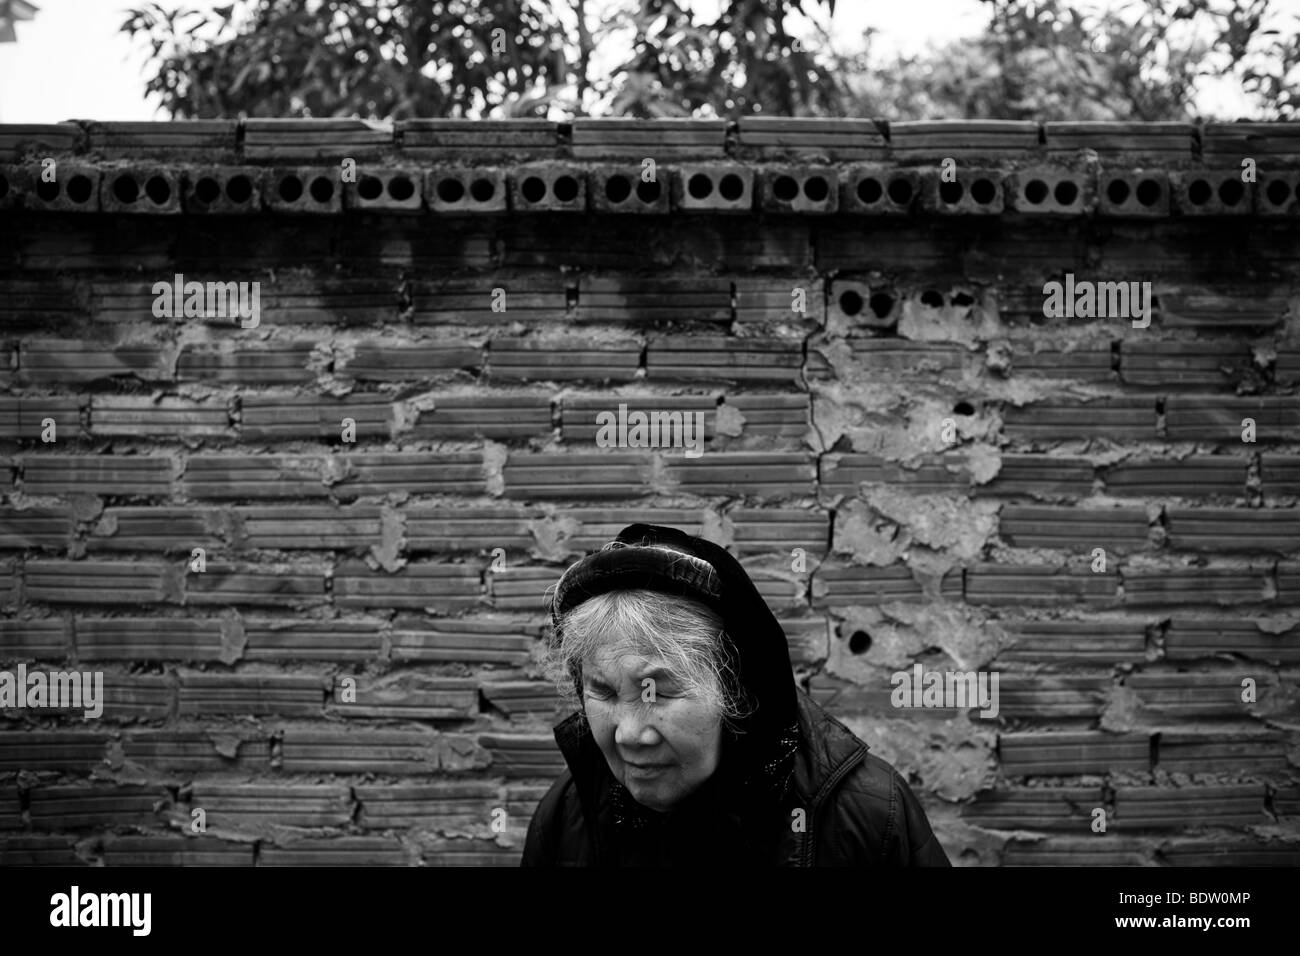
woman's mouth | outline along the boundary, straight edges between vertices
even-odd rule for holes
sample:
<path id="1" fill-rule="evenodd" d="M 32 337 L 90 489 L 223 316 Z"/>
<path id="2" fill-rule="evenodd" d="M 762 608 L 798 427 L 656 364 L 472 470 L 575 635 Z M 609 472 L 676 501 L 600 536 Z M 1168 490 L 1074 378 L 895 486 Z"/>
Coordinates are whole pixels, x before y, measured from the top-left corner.
<path id="1" fill-rule="evenodd" d="M 629 774 L 633 776 L 642 778 L 656 775 L 666 769 L 668 765 L 664 764 L 636 764 L 628 762 L 626 764 Z"/>

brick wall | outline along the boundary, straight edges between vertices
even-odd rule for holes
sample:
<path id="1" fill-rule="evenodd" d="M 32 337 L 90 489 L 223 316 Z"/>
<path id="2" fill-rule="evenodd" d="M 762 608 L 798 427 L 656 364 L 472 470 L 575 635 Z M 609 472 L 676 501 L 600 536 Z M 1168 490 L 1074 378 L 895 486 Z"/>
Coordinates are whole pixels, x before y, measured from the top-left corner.
<path id="1" fill-rule="evenodd" d="M 806 688 L 911 779 L 956 863 L 1298 864 L 1300 669 L 1300 126 L 770 121 L 407 122 L 391 129 L 338 120 L 0 126 L 0 668 L 102 670 L 106 703 L 97 721 L 73 712 L 0 710 L 0 863 L 514 864 L 534 804 L 561 764 L 548 729 L 565 710 L 536 668 L 546 625 L 542 593 L 566 564 L 634 520 L 671 524 L 733 547 L 788 630 L 793 661 Z M 1001 712 L 891 708 L 891 675 L 914 666 L 999 673 Z M 596 446 L 596 414 L 637 409 L 704 413 L 706 452 Z M 1151 282 L 1153 319 L 1044 317 L 1045 282 Z M 155 315 L 153 283 L 186 280 L 260 283 L 260 320 Z"/>

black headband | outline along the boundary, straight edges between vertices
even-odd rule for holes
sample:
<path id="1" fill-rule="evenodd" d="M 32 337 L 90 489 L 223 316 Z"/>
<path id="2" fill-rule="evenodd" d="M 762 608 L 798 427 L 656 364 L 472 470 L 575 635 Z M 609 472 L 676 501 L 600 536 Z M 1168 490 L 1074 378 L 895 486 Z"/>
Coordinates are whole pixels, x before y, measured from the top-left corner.
<path id="1" fill-rule="evenodd" d="M 700 557 L 664 547 L 615 543 L 576 562 L 565 571 L 557 585 L 551 608 L 552 621 L 558 635 L 560 618 L 568 611 L 592 597 L 617 589 L 646 589 L 695 599 L 721 613 L 722 582 L 714 566 Z"/>

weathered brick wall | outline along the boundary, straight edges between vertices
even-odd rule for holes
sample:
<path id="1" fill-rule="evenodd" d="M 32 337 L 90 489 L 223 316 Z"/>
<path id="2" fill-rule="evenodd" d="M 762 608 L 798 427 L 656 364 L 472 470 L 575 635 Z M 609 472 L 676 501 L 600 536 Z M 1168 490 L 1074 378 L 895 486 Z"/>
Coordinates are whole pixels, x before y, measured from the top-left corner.
<path id="1" fill-rule="evenodd" d="M 0 667 L 104 672 L 104 715 L 0 710 L 0 863 L 515 863 L 534 802 L 561 765 L 548 730 L 563 710 L 535 666 L 546 628 L 542 593 L 566 564 L 634 520 L 671 524 L 733 546 L 787 628 L 798 673 L 811 693 L 914 781 L 951 856 L 959 863 L 1300 863 L 1300 517 L 1300 126 L 802 122 L 411 122 L 386 131 L 351 120 L 0 126 Z M 999 673 L 1000 714 L 891 707 L 891 675 L 914 666 Z M 597 448 L 595 415 L 618 407 L 705 412 L 707 450 Z M 1157 305 L 1146 329 L 1125 318 L 1044 318 L 1045 282 L 1150 281 Z M 261 321 L 155 316 L 153 283 L 260 281 Z M 44 157 L 56 160 L 56 183 L 41 182 Z"/>

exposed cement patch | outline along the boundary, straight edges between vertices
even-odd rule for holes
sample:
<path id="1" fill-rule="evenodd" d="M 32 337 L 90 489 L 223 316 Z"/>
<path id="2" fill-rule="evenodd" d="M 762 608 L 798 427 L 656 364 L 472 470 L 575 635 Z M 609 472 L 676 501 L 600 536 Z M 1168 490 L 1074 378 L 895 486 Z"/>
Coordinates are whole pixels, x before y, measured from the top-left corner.
<path id="1" fill-rule="evenodd" d="M 864 502 L 858 499 L 849 499 L 835 513 L 833 537 L 833 553 L 851 555 L 859 562 L 867 565 L 886 566 L 900 560 L 910 540 L 897 523 L 883 518 Z"/>
<path id="2" fill-rule="evenodd" d="M 902 626 L 878 608 L 855 607 L 847 609 L 837 628 L 839 638 L 831 640 L 825 671 L 829 674 L 842 677 L 869 690 L 874 690 L 887 697 L 892 688 L 889 675 L 910 666 L 913 659 L 923 653 L 930 643 L 927 636 L 908 626 Z M 871 646 L 863 653 L 853 654 L 848 637 L 858 631 L 867 633 Z"/>
<path id="3" fill-rule="evenodd" d="M 440 734 L 431 751 L 438 769 L 456 771 L 486 768 L 492 763 L 491 752 L 482 746 L 472 737 L 460 734 Z"/>
<path id="4" fill-rule="evenodd" d="M 291 459 L 286 462 L 286 466 L 291 469 L 303 469 L 309 471 L 317 471 L 320 476 L 321 483 L 329 487 L 342 483 L 355 475 L 355 469 L 351 462 L 344 456 L 331 455 L 320 458 L 309 458 Z"/>
<path id="5" fill-rule="evenodd" d="M 98 537 L 111 537 L 116 535 L 119 524 L 117 514 L 110 512 L 102 515 L 99 519 L 92 532 L 93 536 Z"/>
<path id="6" fill-rule="evenodd" d="M 996 768 L 995 744 L 996 736 L 992 729 L 984 730 L 961 718 L 948 721 L 932 721 L 921 724 L 889 719 L 845 716 L 842 721 L 871 748 L 871 752 L 889 762 L 906 779 L 913 773 L 920 778 L 925 788 L 945 800 L 958 801 L 972 797 L 980 790 L 993 786 Z"/>
<path id="7" fill-rule="evenodd" d="M 1281 613 L 1276 615 L 1262 616 L 1255 618 L 1254 623 L 1261 632 L 1272 635 L 1279 635 L 1287 632 L 1300 623 L 1300 614 L 1288 613 Z"/>
<path id="8" fill-rule="evenodd" d="M 898 603 L 889 606 L 888 617 L 900 627 L 909 629 L 929 647 L 939 647 L 950 657 L 958 671 L 984 668 L 993 662 L 1004 645 L 1010 642 L 1010 636 L 996 620 L 967 605 L 943 602 L 910 605 Z"/>
<path id="9" fill-rule="evenodd" d="M 568 543 L 569 539 L 581 533 L 582 525 L 576 518 L 562 515 L 549 515 L 543 518 L 528 521 L 528 527 L 535 543 L 529 553 L 534 557 L 547 561 L 566 561 L 577 549 Z"/>
<path id="10" fill-rule="evenodd" d="M 944 579 L 950 574 L 960 574 L 957 559 L 945 553 L 935 552 L 921 545 L 917 545 L 909 550 L 905 557 L 907 565 L 914 578 L 921 586 L 928 601 L 942 601 L 942 587 Z"/>
<path id="11" fill-rule="evenodd" d="M 385 504 L 381 511 L 381 538 L 379 543 L 371 546 L 370 552 L 374 559 L 385 571 L 392 572 L 398 571 L 408 563 L 402 555 L 405 545 L 405 519 L 403 513 Z"/>
<path id="12" fill-rule="evenodd" d="M 1300 720 L 1300 683 L 1293 678 L 1287 679 L 1275 673 L 1264 673 L 1256 677 L 1259 704 L 1251 705 L 1244 704 L 1256 718 L 1294 723 Z M 1238 692 L 1240 696 L 1240 684 L 1238 680 Z"/>
<path id="13" fill-rule="evenodd" d="M 985 368 L 992 375 L 1004 377 L 1010 374 L 1012 370 L 1012 348 L 1009 342 L 1005 340 L 1000 340 L 987 343 L 985 354 Z"/>
<path id="14" fill-rule="evenodd" d="M 79 493 L 75 493 L 67 496 L 67 500 L 74 520 L 80 522 L 91 522 L 100 516 L 104 510 L 104 504 L 103 499 L 96 495 Z"/>
<path id="15" fill-rule="evenodd" d="M 247 642 L 247 637 L 241 617 L 234 610 L 228 610 L 222 614 L 220 627 L 221 631 L 221 649 L 219 658 L 223 663 L 232 664 L 242 658 Z"/>
<path id="16" fill-rule="evenodd" d="M 356 344 L 341 337 L 331 342 L 319 342 L 314 345 L 307 358 L 306 369 L 319 379 L 331 376 L 333 370 L 343 368 L 356 357 Z"/>
<path id="17" fill-rule="evenodd" d="M 1101 714 L 1099 723 L 1102 730 L 1111 732 L 1122 733 L 1146 728 L 1141 700 L 1136 692 L 1127 686 L 1117 685 L 1110 689 L 1105 706 Z"/>
<path id="18" fill-rule="evenodd" d="M 1010 835 L 983 829 L 969 824 L 960 815 L 959 808 L 940 805 L 933 809 L 927 808 L 927 813 L 933 830 L 954 866 L 999 866 L 1006 844 L 1012 839 Z"/>
<path id="19" fill-rule="evenodd" d="M 990 410 L 974 415 L 953 414 L 951 398 L 938 398 L 917 394 L 901 399 L 894 388 L 844 390 L 840 394 L 814 395 L 817 423 L 831 442 L 836 432 L 848 438 L 854 451 L 876 455 L 891 461 L 907 461 L 922 456 L 951 450 L 956 443 L 995 436 L 1002 425 L 999 416 Z"/>
<path id="20" fill-rule="evenodd" d="M 495 498 L 503 495 L 505 491 L 505 484 L 503 470 L 508 459 L 509 453 L 507 447 L 497 442 L 486 440 L 483 447 L 483 471 L 487 493 Z"/>
<path id="21" fill-rule="evenodd" d="M 873 511 L 905 530 L 906 545 L 914 541 L 935 549 L 946 550 L 959 560 L 970 560 L 978 557 L 996 529 L 999 503 L 985 500 L 974 501 L 934 495 L 913 495 L 889 485 L 864 489 L 862 496 Z"/>
<path id="22" fill-rule="evenodd" d="M 399 434 L 414 429 L 422 413 L 436 411 L 437 403 L 434 394 L 429 393 L 411 396 L 402 401 L 395 401 L 392 406 L 393 422 L 392 426 L 394 434 Z"/>
<path id="23" fill-rule="evenodd" d="M 964 447 L 965 465 L 973 483 L 977 485 L 986 484 L 994 479 L 1000 473 L 1002 465 L 1002 455 L 999 449 L 991 445 L 980 444 Z"/>
<path id="24" fill-rule="evenodd" d="M 123 767 L 126 762 L 124 743 L 119 739 L 113 739 L 108 742 L 104 759 L 110 769 L 117 770 Z M 39 778 L 30 772 L 25 770 L 18 773 L 17 781 L 19 788 L 31 788 L 39 785 Z"/>
<path id="25" fill-rule="evenodd" d="M 701 517 L 701 537 L 727 549 L 733 548 L 735 544 L 735 525 L 727 515 L 711 509 L 705 509 Z"/>
<path id="26" fill-rule="evenodd" d="M 746 419 L 742 412 L 736 406 L 724 404 L 717 407 L 715 414 L 715 431 L 719 436 L 738 437 L 742 435 Z"/>
<path id="27" fill-rule="evenodd" d="M 1004 334 L 1003 326 L 994 312 L 967 306 L 947 305 L 937 308 L 922 303 L 919 297 L 908 297 L 902 301 L 897 330 L 899 337 L 917 341 L 957 342 L 972 347 L 980 341 Z"/>

